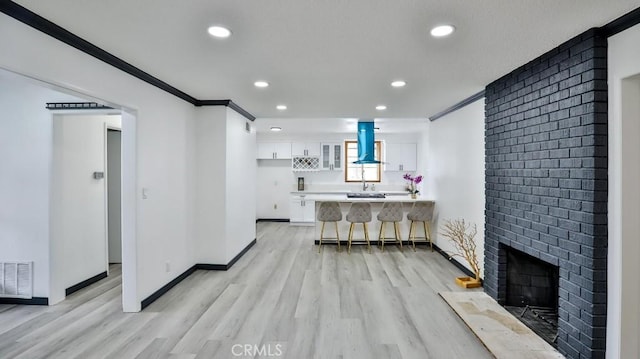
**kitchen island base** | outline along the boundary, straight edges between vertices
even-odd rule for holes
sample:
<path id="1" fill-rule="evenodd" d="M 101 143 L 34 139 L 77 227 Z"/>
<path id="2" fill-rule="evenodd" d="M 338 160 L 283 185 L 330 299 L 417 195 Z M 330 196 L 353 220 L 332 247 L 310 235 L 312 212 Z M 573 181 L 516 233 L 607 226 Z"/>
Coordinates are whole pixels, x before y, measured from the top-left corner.
<path id="1" fill-rule="evenodd" d="M 377 220 L 377 216 L 385 202 L 401 202 L 403 210 L 403 217 L 402 221 L 398 222 L 398 229 L 403 246 L 412 242 L 408 238 L 410 229 L 411 221 L 407 220 L 406 215 L 411 209 L 414 203 L 418 201 L 430 201 L 427 199 L 412 199 L 408 196 L 389 196 L 386 198 L 368 198 L 348 199 L 343 196 L 331 196 L 331 198 L 321 198 L 321 195 L 314 198 L 317 207 L 324 201 L 331 201 L 339 203 L 344 219 L 352 203 L 365 201 L 371 203 L 372 221 L 367 224 L 368 234 L 371 246 L 378 246 L 380 243 L 379 238 L 381 222 Z M 366 245 L 367 243 L 363 228 L 363 226 L 356 226 L 353 230 L 353 236 L 352 245 Z M 399 243 L 393 240 L 395 230 L 393 226 L 385 226 L 382 236 L 386 238 L 393 238 L 385 240 L 385 246 L 399 246 Z M 350 223 L 342 219 L 338 224 L 338 230 L 341 238 L 348 238 Z M 321 223 L 316 221 L 315 232 L 315 245 L 319 243 Z M 422 226 L 416 226 L 416 238 L 425 236 L 422 230 Z M 333 244 L 337 244 L 337 241 L 325 241 L 323 238 L 322 245 Z M 416 245 L 425 244 L 429 245 L 429 241 L 420 241 L 416 240 Z M 347 240 L 341 240 L 340 245 L 347 245 Z"/>

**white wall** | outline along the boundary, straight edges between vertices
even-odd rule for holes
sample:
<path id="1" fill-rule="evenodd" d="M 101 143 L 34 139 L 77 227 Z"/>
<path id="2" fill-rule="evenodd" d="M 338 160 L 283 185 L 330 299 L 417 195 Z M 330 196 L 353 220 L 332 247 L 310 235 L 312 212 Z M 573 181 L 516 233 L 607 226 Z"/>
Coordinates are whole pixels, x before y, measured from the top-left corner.
<path id="1" fill-rule="evenodd" d="M 640 345 L 637 337 L 640 332 L 640 280 L 638 274 L 640 270 L 640 245 L 638 241 L 640 234 L 640 222 L 637 217 L 640 212 L 640 193 L 637 186 L 640 180 L 640 94 L 640 24 L 609 38 L 608 50 L 609 112 L 608 142 L 609 146 L 608 211 L 607 338 L 607 358 L 640 358 Z"/>
<path id="2" fill-rule="evenodd" d="M 106 271 L 108 267 L 106 224 L 107 187 L 106 178 L 96 179 L 92 177 L 94 172 L 106 172 L 106 126 L 121 128 L 121 115 L 57 115 L 53 115 L 53 156 L 51 178 L 50 227 L 50 266 L 51 286 L 49 298 L 50 305 L 65 299 L 65 289 Z"/>
<path id="3" fill-rule="evenodd" d="M 425 155 L 427 159 L 426 164 L 426 191 L 428 197 L 435 199 L 436 203 L 435 223 L 431 229 L 434 241 L 441 249 L 452 253 L 454 249 L 447 239 L 439 235 L 445 220 L 464 219 L 466 223 L 476 224 L 478 233 L 475 238 L 477 244 L 476 253 L 479 260 L 480 268 L 484 268 L 484 221 L 485 199 L 484 184 L 485 180 L 484 121 L 484 98 L 430 123 L 427 133 L 428 138 Z M 463 258 L 456 258 L 459 262 L 470 268 Z"/>
<path id="4" fill-rule="evenodd" d="M 290 217 L 290 193 L 292 190 L 292 181 L 291 160 L 266 160 L 258 160 L 256 181 L 257 186 L 256 217 L 263 219 L 285 219 Z M 298 173 L 295 177 L 296 181 L 298 176 L 305 177 L 305 173 Z"/>
<path id="5" fill-rule="evenodd" d="M 197 245 L 195 255 L 195 263 L 220 264 L 225 264 L 227 255 L 226 230 L 226 177 L 220 174 L 225 171 L 226 163 L 226 107 L 205 107 L 199 108 L 195 122 L 196 140 L 195 182 L 196 194 L 195 203 L 196 207 L 195 214 L 195 233 Z"/>
<path id="6" fill-rule="evenodd" d="M 49 297 L 49 201 L 52 134 L 52 112 L 44 108 L 46 102 L 55 102 L 74 101 L 78 99 L 27 82 L 23 79 L 4 72 L 0 72 L 0 133 L 0 232 L 0 261 L 34 261 L 34 297 Z"/>
<path id="7" fill-rule="evenodd" d="M 123 132 L 123 154 L 135 157 L 125 159 L 127 164 L 135 164 L 135 173 L 127 172 L 123 176 L 135 176 L 136 190 L 136 201 L 123 197 L 123 204 L 135 207 L 135 213 L 123 219 L 123 245 L 128 248 L 134 244 L 138 255 L 123 263 L 124 273 L 135 272 L 138 277 L 130 279 L 138 285 L 133 294 L 128 293 L 125 282 L 125 310 L 137 310 L 142 300 L 193 265 L 194 245 L 188 217 L 193 211 L 192 174 L 190 166 L 193 158 L 193 128 L 194 106 L 60 42 L 3 14 L 0 18 L 0 46 L 3 54 L 0 58 L 0 67 L 29 76 L 131 109 L 136 115 L 135 128 L 128 132 L 135 135 L 135 140 L 126 138 L 127 134 Z M 141 188 L 147 188 L 149 194 L 146 200 L 141 199 Z M 171 262 L 171 272 L 165 272 L 165 262 Z M 133 195 L 127 188 L 123 188 L 124 194 Z M 123 208 L 124 213 L 129 213 L 129 208 Z M 134 230 L 124 226 L 135 226 Z M 125 179 L 126 184 L 133 182 Z"/>
<path id="8" fill-rule="evenodd" d="M 197 134 L 195 171 L 196 204 L 195 209 L 196 263 L 209 264 L 227 264 L 255 238 L 256 162 L 255 158 L 256 148 L 255 132 L 245 132 L 246 119 L 233 110 L 225 107 L 205 107 L 198 109 L 195 128 Z"/>
<path id="9" fill-rule="evenodd" d="M 256 138 L 255 131 L 245 132 L 246 119 L 230 108 L 226 108 L 226 182 L 226 210 L 227 222 L 226 227 L 227 247 L 226 264 L 231 260 L 247 246 L 250 242 L 256 238 L 256 228 L 255 224 L 256 214 L 256 173 Z"/>
<path id="10" fill-rule="evenodd" d="M 292 172 L 290 160 L 258 160 L 257 177 L 258 181 L 257 204 L 257 218 L 289 218 L 289 210 L 290 192 L 297 191 L 297 177 L 304 177 L 306 190 L 352 190 L 357 191 L 361 189 L 361 184 L 344 183 L 344 171 L 330 171 Z M 329 142 L 342 143 L 346 140 L 357 140 L 355 134 L 317 133 L 302 134 L 298 133 L 286 134 L 258 133 L 257 142 L 313 142 L 322 143 Z M 425 162 L 423 138 L 419 132 L 400 134 L 376 134 L 376 140 L 384 141 L 390 143 L 417 143 L 418 174 L 424 174 Z M 382 171 L 382 181 L 375 184 L 377 190 L 401 190 L 405 188 L 406 182 L 402 177 L 405 172 L 388 171 Z M 274 204 L 278 206 L 274 210 Z"/>

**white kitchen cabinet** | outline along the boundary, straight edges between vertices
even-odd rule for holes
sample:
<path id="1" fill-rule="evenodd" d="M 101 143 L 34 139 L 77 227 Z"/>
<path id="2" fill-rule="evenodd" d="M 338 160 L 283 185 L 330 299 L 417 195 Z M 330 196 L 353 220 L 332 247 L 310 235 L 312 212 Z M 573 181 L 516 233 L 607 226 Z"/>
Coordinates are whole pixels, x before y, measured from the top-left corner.
<path id="1" fill-rule="evenodd" d="M 320 156 L 320 142 L 293 142 L 292 145 L 292 156 L 308 156 L 315 157 Z"/>
<path id="2" fill-rule="evenodd" d="M 402 171 L 411 172 L 417 170 L 417 143 L 386 143 L 385 148 L 384 171 Z"/>
<path id="3" fill-rule="evenodd" d="M 292 196 L 290 204 L 290 225 L 315 225 L 315 201 L 311 200 L 306 200 L 304 195 Z"/>
<path id="4" fill-rule="evenodd" d="M 291 143 L 287 142 L 259 142 L 257 145 L 257 159 L 292 159 L 292 152 Z"/>
<path id="5" fill-rule="evenodd" d="M 343 169 L 343 153 L 342 149 L 343 147 L 342 143 L 321 143 L 321 155 L 320 168 L 321 170 L 340 171 Z"/>

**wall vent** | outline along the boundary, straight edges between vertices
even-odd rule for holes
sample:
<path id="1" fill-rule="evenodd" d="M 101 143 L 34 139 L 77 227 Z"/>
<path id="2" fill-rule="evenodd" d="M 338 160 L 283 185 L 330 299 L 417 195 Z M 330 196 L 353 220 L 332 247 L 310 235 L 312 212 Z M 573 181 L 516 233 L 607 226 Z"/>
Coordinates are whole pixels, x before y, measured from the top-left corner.
<path id="1" fill-rule="evenodd" d="M 0 297 L 21 298 L 31 299 L 33 292 L 33 275 L 32 270 L 33 266 L 33 262 L 0 262 Z"/>

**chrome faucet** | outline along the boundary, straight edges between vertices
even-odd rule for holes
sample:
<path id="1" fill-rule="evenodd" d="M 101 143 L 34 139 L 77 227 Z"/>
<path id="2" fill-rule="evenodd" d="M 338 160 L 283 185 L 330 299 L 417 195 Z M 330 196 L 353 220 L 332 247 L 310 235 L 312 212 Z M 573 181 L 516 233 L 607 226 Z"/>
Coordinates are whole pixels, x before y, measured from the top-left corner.
<path id="1" fill-rule="evenodd" d="M 361 165 L 362 171 L 361 169 L 362 183 L 362 191 L 366 191 L 368 187 L 368 185 L 366 184 L 364 168 L 364 164 Z"/>

